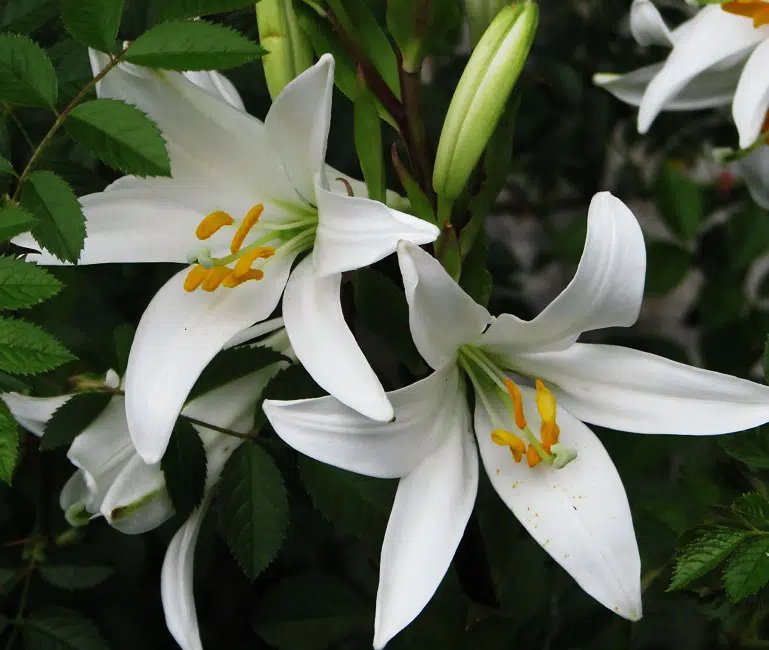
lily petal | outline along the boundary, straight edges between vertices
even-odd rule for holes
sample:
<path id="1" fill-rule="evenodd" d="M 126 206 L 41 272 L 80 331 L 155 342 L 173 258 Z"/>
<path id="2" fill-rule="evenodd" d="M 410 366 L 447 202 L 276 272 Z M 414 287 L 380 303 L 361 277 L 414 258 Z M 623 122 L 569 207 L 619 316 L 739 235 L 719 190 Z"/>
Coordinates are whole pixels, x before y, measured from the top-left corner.
<path id="1" fill-rule="evenodd" d="M 488 476 L 498 494 L 532 536 L 575 580 L 590 595 L 611 610 L 628 619 L 636 620 L 641 617 L 640 557 L 635 537 L 629 505 L 622 482 L 607 452 L 596 436 L 584 425 L 562 408 L 558 412 L 561 442 L 577 451 L 578 457 L 562 469 L 556 470 L 544 464 L 529 469 L 526 462 L 515 463 L 508 449 L 497 445 L 491 440 L 492 421 L 479 399 L 475 412 L 475 425 L 480 453 Z M 521 386 L 525 411 L 538 421 L 534 390 Z M 498 401 L 492 407 L 496 419 L 504 422 L 510 416 Z M 536 430 L 538 422 L 528 422 Z"/>
<path id="2" fill-rule="evenodd" d="M 206 498 L 204 502 L 177 531 L 167 549 L 161 573 L 161 595 L 167 627 L 174 638 L 183 650 L 204 650 L 199 632 L 193 589 L 194 553 L 203 518 L 211 499 Z"/>
<path id="3" fill-rule="evenodd" d="M 692 367 L 654 355 L 618 346 L 590 344 L 576 344 L 564 351 L 516 356 L 514 364 L 516 370 L 552 383 L 551 390 L 563 408 L 582 420 L 613 429 L 638 433 L 693 435 L 720 434 L 744 430 L 769 421 L 769 387 L 732 376 Z"/>
<path id="4" fill-rule="evenodd" d="M 638 118 L 638 129 L 640 133 L 646 133 L 659 112 L 689 83 L 701 73 L 716 66 L 736 65 L 758 43 L 766 37 L 765 29 L 754 29 L 751 21 L 722 11 L 719 5 L 709 5 L 701 9 L 689 23 L 689 27 L 676 41 L 675 46 L 660 72 L 649 85 L 641 103 Z"/>
<path id="5" fill-rule="evenodd" d="M 287 284 L 283 301 L 283 314 L 287 332 L 294 352 L 302 364 L 317 383 L 341 402 L 372 419 L 387 422 L 393 419 L 394 411 L 379 380 L 360 349 L 343 316 L 340 300 L 341 273 L 321 277 L 317 276 L 312 258 L 308 256 L 296 268 L 291 275 Z"/>
<path id="6" fill-rule="evenodd" d="M 684 111 L 697 110 L 728 105 L 732 103 L 740 75 L 740 68 L 729 68 L 725 70 L 705 70 L 664 105 L 665 111 Z M 653 64 L 622 75 L 602 73 L 593 75 L 593 82 L 606 90 L 622 101 L 633 106 L 640 106 L 647 88 L 649 84 L 663 68 L 663 64 Z"/>
<path id="7" fill-rule="evenodd" d="M 452 422 L 452 431 L 441 445 L 400 481 L 382 546 L 379 585 L 376 604 L 374 648 L 380 650 L 399 632 L 415 619 L 435 593 L 451 563 L 473 509 L 478 485 L 478 461 L 476 448 L 469 431 L 469 412 L 464 407 L 458 418 Z"/>
<path id="8" fill-rule="evenodd" d="M 446 272 L 437 260 L 413 244 L 403 241 L 398 243 L 398 260 L 404 284 L 406 298 L 409 306 L 409 321 L 412 337 L 418 350 L 427 363 L 434 369 L 440 368 L 453 360 L 460 345 L 477 339 L 492 319 L 488 311 L 473 300 Z"/>
<path id="9" fill-rule="evenodd" d="M 746 156 L 730 165 L 735 174 L 743 179 L 747 185 L 752 199 L 765 210 L 769 210 L 769 146 L 762 145 Z"/>
<path id="10" fill-rule="evenodd" d="M 399 240 L 405 240 L 418 245 L 434 242 L 440 233 L 437 227 L 421 219 L 389 208 L 384 204 L 361 197 L 351 197 L 328 191 L 318 179 L 315 186 L 319 217 L 319 222 L 312 256 L 318 274 L 323 276 L 366 267 L 394 253 Z"/>
<path id="11" fill-rule="evenodd" d="M 44 436 L 45 426 L 56 410 L 69 400 L 70 396 L 66 395 L 46 398 L 32 397 L 11 392 L 0 394 L 0 398 L 6 405 L 17 422 L 26 429 L 39 437 Z"/>
<path id="12" fill-rule="evenodd" d="M 368 476 L 391 478 L 404 476 L 444 442 L 447 436 L 462 420 L 466 402 L 463 383 L 456 366 L 451 365 L 416 383 L 388 394 L 395 409 L 396 419 L 390 423 L 376 422 L 354 411 L 332 397 L 287 401 L 265 400 L 262 409 L 276 432 L 285 442 L 298 451 L 319 461 Z"/>
<path id="13" fill-rule="evenodd" d="M 281 160 L 295 190 L 308 203 L 314 204 L 314 177 L 323 170 L 330 121 L 334 73 L 334 58 L 329 54 L 324 54 L 317 63 L 287 84 L 274 101 L 265 119 L 264 127 L 272 148 Z"/>
<path id="14" fill-rule="evenodd" d="M 245 107 L 241 98 L 237 90 L 230 80 L 225 76 L 217 71 L 211 70 L 205 70 L 203 71 L 186 71 L 182 73 L 184 77 L 190 80 L 197 86 L 221 98 L 232 106 L 242 111 L 245 111 Z"/>
<path id="15" fill-rule="evenodd" d="M 82 525 L 90 519 L 89 515 L 92 514 L 88 510 L 87 505 L 90 500 L 90 491 L 86 483 L 83 471 L 78 469 L 63 486 L 59 496 L 59 504 L 64 514 L 66 520 L 73 526 Z"/>
<path id="16" fill-rule="evenodd" d="M 747 149 L 759 138 L 769 107 L 769 80 L 766 72 L 769 68 L 769 38 L 755 48 L 744 66 L 736 91 L 732 108 L 733 117 L 740 136 L 740 146 Z"/>
<path id="17" fill-rule="evenodd" d="M 654 4 L 649 0 L 634 0 L 631 6 L 630 15 L 630 31 L 637 43 L 643 46 L 654 45 L 673 46 L 670 31 L 661 15 Z"/>
<path id="18" fill-rule="evenodd" d="M 129 357 L 125 378 L 126 406 L 130 433 L 138 453 L 149 463 L 158 462 L 165 451 L 173 426 L 190 390 L 205 366 L 236 333 L 269 316 L 277 304 L 286 282 L 295 254 L 279 255 L 270 259 L 265 277 L 260 281 L 249 281 L 232 289 L 222 288 L 210 293 L 201 291 L 187 292 L 182 287 L 188 269 L 181 271 L 170 279 L 157 293 L 145 311 L 138 326 Z"/>
<path id="19" fill-rule="evenodd" d="M 509 355 L 515 352 L 568 347 L 584 331 L 613 326 L 630 326 L 637 319 L 643 295 L 646 260 L 645 246 L 640 226 L 631 211 L 618 199 L 608 192 L 601 192 L 594 196 L 589 207 L 587 233 L 583 254 L 574 277 L 567 287 L 532 321 L 523 321 L 512 315 L 504 314 L 497 317 L 479 341 L 492 352 Z"/>

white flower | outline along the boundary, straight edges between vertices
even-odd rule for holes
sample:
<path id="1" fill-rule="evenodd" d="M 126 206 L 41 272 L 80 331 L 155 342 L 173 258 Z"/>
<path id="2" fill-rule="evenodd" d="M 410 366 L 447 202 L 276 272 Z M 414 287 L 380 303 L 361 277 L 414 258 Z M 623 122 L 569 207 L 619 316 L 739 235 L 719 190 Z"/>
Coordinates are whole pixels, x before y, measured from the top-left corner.
<path id="1" fill-rule="evenodd" d="M 644 134 L 661 110 L 695 110 L 732 104 L 732 114 L 739 133 L 741 148 L 752 146 L 762 132 L 769 107 L 769 76 L 765 73 L 769 66 L 769 2 L 728 2 L 723 5 L 713 4 L 704 7 L 692 18 L 673 30 L 668 29 L 659 13 L 650 0 L 634 0 L 631 9 L 631 31 L 640 45 L 659 44 L 673 48 L 665 62 L 638 69 L 625 75 L 596 74 L 593 81 L 625 102 L 639 107 L 638 130 Z"/>
<path id="2" fill-rule="evenodd" d="M 233 335 L 272 314 L 284 289 L 283 316 L 295 352 L 317 383 L 350 406 L 375 419 L 386 421 L 394 417 L 391 405 L 343 318 L 339 294 L 342 272 L 367 266 L 393 253 L 399 238 L 422 244 L 436 240 L 437 227 L 361 196 L 347 196 L 347 185 L 336 180 L 339 174 L 324 164 L 332 97 L 334 60 L 325 54 L 317 64 L 289 83 L 273 103 L 264 123 L 242 111 L 235 89 L 218 74 L 192 75 L 151 70 L 121 63 L 98 83 L 99 96 L 122 99 L 144 110 L 162 129 L 171 159 L 172 179 L 123 177 L 102 192 L 81 197 L 88 233 L 79 263 L 134 262 L 201 262 L 176 274 L 154 296 L 138 326 L 125 377 L 126 406 L 129 429 L 138 453 L 151 464 L 163 456 L 175 420 L 189 391 L 204 367 Z M 91 52 L 93 67 L 96 72 L 107 64 L 107 55 Z M 51 255 L 29 256 L 41 263 L 58 263 Z M 307 250 L 312 252 L 290 273 L 296 257 Z M 24 246 L 36 246 L 27 235 L 16 240 Z M 207 240 L 204 248 L 196 235 Z M 330 181 L 340 193 L 330 191 Z"/>
<path id="3" fill-rule="evenodd" d="M 735 161 L 729 165 L 730 169 L 739 177 L 743 179 L 747 186 L 753 200 L 765 210 L 769 210 L 769 146 L 761 145 L 747 155 Z"/>
<path id="4" fill-rule="evenodd" d="M 129 434 L 124 396 L 116 394 L 104 410 L 72 443 L 67 456 L 78 469 L 61 490 L 60 504 L 70 525 L 82 525 L 92 517 L 102 515 L 111 526 L 124 533 L 139 534 L 155 528 L 174 515 L 160 463 L 146 464 L 134 449 Z M 179 529 L 167 549 L 161 576 L 161 594 L 168 628 L 183 650 L 202 650 L 193 595 L 194 550 L 201 523 L 210 501 L 212 490 L 227 460 L 243 440 L 201 425 L 193 424 L 204 445 L 207 460 L 206 491 L 203 502 Z M 189 402 L 181 412 L 189 417 L 240 433 L 250 433 L 254 424 L 255 407 L 267 383 L 285 363 L 281 361 L 226 384 Z M 70 395 L 47 398 L 28 397 L 13 392 L 0 395 L 20 425 L 41 437 L 54 411 L 70 399 Z M 284 330 L 280 330 L 262 342 L 291 356 Z M 279 318 L 263 325 L 274 329 L 282 324 Z M 115 374 L 111 370 L 108 379 Z"/>
<path id="5" fill-rule="evenodd" d="M 459 288 L 431 256 L 406 242 L 399 244 L 398 255 L 410 311 L 410 330 L 421 355 L 436 372 L 419 382 L 388 394 L 396 410 L 395 423 L 371 422 L 330 397 L 289 402 L 266 401 L 263 409 L 279 436 L 299 451 L 324 462 L 372 476 L 401 478 L 383 544 L 374 641 L 378 649 L 414 619 L 434 593 L 449 566 L 473 507 L 478 479 L 477 449 L 496 491 L 526 529 L 587 593 L 621 616 L 635 620 L 641 617 L 640 561 L 628 502 L 620 477 L 601 442 L 582 421 L 629 432 L 704 435 L 737 431 L 769 421 L 769 387 L 618 346 L 576 343 L 581 332 L 635 323 L 642 299 L 646 258 L 642 233 L 631 211 L 610 193 L 600 193 L 591 202 L 584 253 L 572 283 L 536 318 L 527 322 L 507 314 L 494 318 Z M 468 406 L 466 376 L 476 392 L 474 422 Z"/>

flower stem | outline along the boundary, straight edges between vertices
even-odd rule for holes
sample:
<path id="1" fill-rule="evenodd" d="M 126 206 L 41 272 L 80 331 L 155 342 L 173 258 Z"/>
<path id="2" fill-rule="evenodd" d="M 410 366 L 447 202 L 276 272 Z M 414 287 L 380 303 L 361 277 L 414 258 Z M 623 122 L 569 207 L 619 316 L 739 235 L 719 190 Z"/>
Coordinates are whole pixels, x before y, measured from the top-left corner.
<path id="1" fill-rule="evenodd" d="M 254 440 L 259 434 L 259 430 L 252 431 L 247 433 L 242 433 L 222 427 L 182 414 L 179 417 L 194 425 L 202 426 L 220 433 L 244 440 Z"/>

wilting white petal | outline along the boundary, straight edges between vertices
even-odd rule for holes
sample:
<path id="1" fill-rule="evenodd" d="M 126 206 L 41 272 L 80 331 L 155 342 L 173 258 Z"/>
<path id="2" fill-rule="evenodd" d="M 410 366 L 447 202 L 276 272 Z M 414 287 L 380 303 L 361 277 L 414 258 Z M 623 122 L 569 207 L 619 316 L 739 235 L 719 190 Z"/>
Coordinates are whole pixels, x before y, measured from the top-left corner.
<path id="1" fill-rule="evenodd" d="M 765 210 L 769 210 L 769 146 L 762 145 L 743 158 L 731 164 L 732 171 L 744 180 L 754 201 Z"/>
<path id="2" fill-rule="evenodd" d="M 512 315 L 504 314 L 496 318 L 479 342 L 494 353 L 505 355 L 514 354 L 518 351 L 568 347 L 582 332 L 612 326 L 629 326 L 636 321 L 641 304 L 645 277 L 646 255 L 642 232 L 634 215 L 621 201 L 607 192 L 595 194 L 589 209 L 587 234 L 583 254 L 574 277 L 567 287 L 532 321 L 523 321 Z"/>
<path id="3" fill-rule="evenodd" d="M 187 269 L 172 277 L 157 293 L 145 311 L 138 326 L 129 357 L 125 378 L 126 404 L 129 429 L 138 453 L 150 464 L 159 461 L 165 451 L 173 426 L 190 390 L 205 366 L 235 334 L 268 316 L 278 303 L 295 255 L 278 254 L 270 259 L 263 280 L 246 282 L 232 289 L 221 287 L 213 292 L 187 292 L 182 288 Z"/>
<path id="4" fill-rule="evenodd" d="M 203 503 L 177 531 L 167 549 L 161 573 L 161 596 L 168 629 L 182 650 L 203 650 L 199 632 L 193 589 L 194 554 L 201 524 L 210 500 L 206 499 Z"/>
<path id="5" fill-rule="evenodd" d="M 59 504 L 68 523 L 73 526 L 84 525 L 91 517 L 92 513 L 88 511 L 87 506 L 90 500 L 90 496 L 91 492 L 86 483 L 84 474 L 82 470 L 77 470 L 64 485 L 59 496 Z"/>
<path id="6" fill-rule="evenodd" d="M 417 244 L 431 243 L 438 237 L 439 231 L 437 227 L 425 221 L 390 208 L 383 204 L 366 198 L 348 196 L 328 191 L 318 182 L 316 186 L 316 195 L 319 214 L 319 221 L 313 255 L 318 275 L 327 275 L 366 267 L 394 253 L 399 240 L 404 240 Z"/>
<path id="7" fill-rule="evenodd" d="M 767 73 L 769 69 L 769 38 L 758 45 L 748 59 L 742 71 L 735 95 L 732 110 L 733 117 L 740 136 L 740 147 L 749 148 L 759 136 L 769 109 L 769 79 Z"/>
<path id="8" fill-rule="evenodd" d="M 630 15 L 630 29 L 634 39 L 641 45 L 645 46 L 652 45 L 661 45 L 672 46 L 671 34 L 664 20 L 651 0 L 634 0 L 631 6 Z"/>
<path id="9" fill-rule="evenodd" d="M 375 420 L 386 422 L 392 420 L 394 412 L 381 384 L 359 347 L 343 316 L 340 300 L 341 273 L 322 277 L 317 277 L 312 257 L 308 256 L 296 268 L 291 275 L 287 284 L 283 301 L 283 313 L 287 332 L 294 352 L 299 360 L 316 382 L 334 397 L 355 410 Z"/>
<path id="10" fill-rule="evenodd" d="M 657 115 L 686 85 L 704 71 L 719 66 L 736 65 L 758 43 L 766 37 L 765 29 L 754 29 L 751 20 L 724 12 L 719 5 L 709 5 L 700 10 L 690 22 L 686 31 L 676 41 L 675 46 L 660 72 L 649 85 L 641 103 L 638 118 L 638 130 L 642 133 L 646 132 Z"/>
<path id="11" fill-rule="evenodd" d="M 529 376 L 540 377 L 548 384 L 562 406 L 575 416 L 587 422 L 618 430 L 642 433 L 693 435 L 721 434 L 748 429 L 769 421 L 769 387 L 727 375 L 692 367 L 650 354 L 618 346 L 587 344 L 576 344 L 567 350 L 557 352 L 519 355 L 514 362 L 515 370 Z"/>
<path id="12" fill-rule="evenodd" d="M 443 444 L 400 481 L 383 542 L 376 607 L 374 649 L 379 650 L 419 614 L 435 593 L 451 563 L 473 509 L 478 486 L 478 462 L 477 453 L 470 431 L 469 412 L 464 408 L 461 419 L 452 422 L 452 430 Z"/>
<path id="13" fill-rule="evenodd" d="M 395 409 L 396 419 L 390 423 L 377 422 L 363 416 L 331 397 L 290 401 L 265 400 L 263 407 L 264 413 L 279 436 L 294 449 L 317 460 L 358 473 L 377 477 L 390 478 L 404 476 L 445 440 L 446 436 L 466 418 L 466 401 L 463 382 L 456 367 L 452 365 L 436 372 L 421 381 L 388 394 Z"/>
<path id="14" fill-rule="evenodd" d="M 186 71 L 182 73 L 185 77 L 201 88 L 224 99 L 228 103 L 239 110 L 246 111 L 243 102 L 237 90 L 230 80 L 225 76 L 217 71 L 211 70 L 203 70 L 201 71 Z"/>
<path id="15" fill-rule="evenodd" d="M 530 534 L 575 580 L 587 593 L 611 610 L 634 621 L 641 617 L 640 559 L 628 502 L 622 482 L 608 454 L 596 436 L 563 408 L 557 409 L 561 443 L 577 451 L 578 457 L 562 469 L 556 470 L 542 463 L 530 469 L 525 461 L 516 464 L 508 448 L 496 445 L 489 434 L 495 427 L 479 400 L 475 412 L 475 425 L 481 457 L 490 480 L 496 491 Z M 537 432 L 539 424 L 533 389 L 521 387 L 525 411 L 531 428 Z M 497 419 L 503 422 L 510 417 L 503 405 L 498 401 L 492 408 Z"/>
<path id="16" fill-rule="evenodd" d="M 70 396 L 66 395 L 46 398 L 32 397 L 11 392 L 0 394 L 0 398 L 4 401 L 13 416 L 20 425 L 35 435 L 40 436 L 44 435 L 45 426 L 56 410 L 69 400 Z"/>
<path id="17" fill-rule="evenodd" d="M 401 242 L 398 246 L 398 259 L 403 279 L 406 297 L 409 307 L 409 320 L 412 337 L 419 352 L 431 367 L 438 369 L 453 359 L 459 346 L 477 339 L 492 318 L 488 311 L 467 295 L 446 272 L 436 259 L 412 244 Z"/>
<path id="18" fill-rule="evenodd" d="M 322 171 L 325 157 L 331 111 L 334 74 L 334 59 L 330 54 L 324 54 L 317 63 L 287 84 L 274 101 L 265 119 L 264 128 L 272 148 L 282 163 L 294 188 L 305 201 L 314 204 L 314 176 Z M 270 164 L 275 165 L 275 161 L 271 159 Z"/>

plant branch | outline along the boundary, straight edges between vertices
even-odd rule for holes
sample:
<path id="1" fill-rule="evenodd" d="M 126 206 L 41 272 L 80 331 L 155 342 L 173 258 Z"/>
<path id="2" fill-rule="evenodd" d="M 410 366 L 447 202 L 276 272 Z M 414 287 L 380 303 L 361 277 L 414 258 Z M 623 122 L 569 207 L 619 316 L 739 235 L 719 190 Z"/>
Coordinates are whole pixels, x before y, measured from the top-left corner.
<path id="1" fill-rule="evenodd" d="M 182 413 L 179 417 L 192 424 L 205 427 L 226 435 L 238 438 L 244 440 L 253 440 L 258 436 L 259 432 L 258 430 L 246 433 L 242 433 L 226 428 L 215 425 L 183 414 Z"/>
<path id="2" fill-rule="evenodd" d="M 432 164 L 428 149 L 422 116 L 421 79 L 418 72 L 409 72 L 404 69 L 402 55 L 398 51 L 398 63 L 402 102 L 404 118 L 400 124 L 401 131 L 414 174 L 415 179 L 430 200 L 434 205 L 434 194 L 432 190 Z"/>

